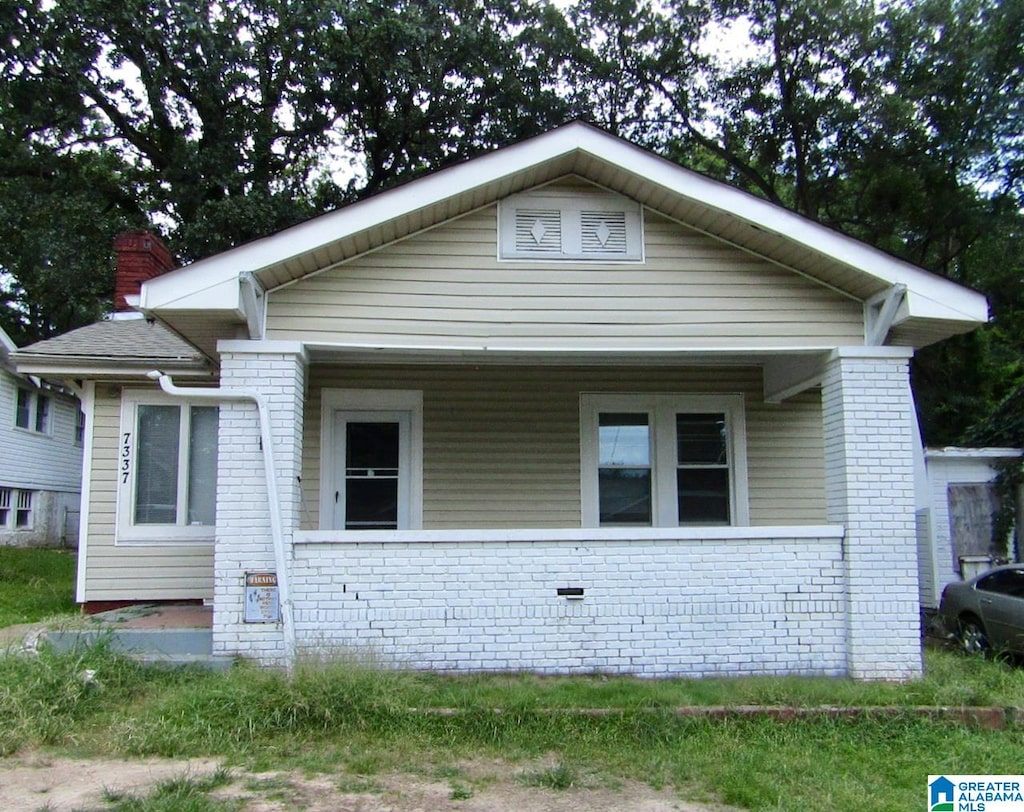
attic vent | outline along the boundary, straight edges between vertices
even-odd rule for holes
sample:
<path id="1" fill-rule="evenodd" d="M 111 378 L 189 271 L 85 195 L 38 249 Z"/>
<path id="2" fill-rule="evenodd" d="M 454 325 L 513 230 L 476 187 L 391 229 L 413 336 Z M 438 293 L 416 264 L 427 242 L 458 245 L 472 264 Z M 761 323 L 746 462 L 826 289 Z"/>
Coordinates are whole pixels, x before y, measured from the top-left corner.
<path id="1" fill-rule="evenodd" d="M 507 198 L 500 203 L 500 234 L 499 257 L 503 259 L 543 259 L 547 261 L 643 261 L 642 219 L 639 203 L 601 190 L 571 192 L 541 189 Z"/>
<path id="2" fill-rule="evenodd" d="M 562 249 L 562 230 L 561 213 L 557 210 L 524 209 L 516 210 L 515 219 L 515 244 L 516 252 L 532 252 L 560 254 Z"/>
<path id="3" fill-rule="evenodd" d="M 596 212 L 582 211 L 581 216 L 582 253 L 606 256 L 624 256 L 627 250 L 626 219 L 625 212 Z"/>

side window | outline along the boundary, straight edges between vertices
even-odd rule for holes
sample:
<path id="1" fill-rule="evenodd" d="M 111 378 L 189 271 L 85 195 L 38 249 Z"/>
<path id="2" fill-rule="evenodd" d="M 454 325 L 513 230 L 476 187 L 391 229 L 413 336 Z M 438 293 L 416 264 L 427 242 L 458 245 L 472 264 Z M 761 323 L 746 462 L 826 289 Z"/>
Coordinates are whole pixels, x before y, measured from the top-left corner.
<path id="1" fill-rule="evenodd" d="M 16 401 L 15 422 L 16 427 L 42 434 L 48 434 L 50 430 L 51 410 L 51 399 L 47 395 L 27 389 L 18 388 Z"/>
<path id="2" fill-rule="evenodd" d="M 748 522 L 744 409 L 741 396 L 629 395 L 593 395 L 581 396 L 581 483 L 584 526 L 689 526 L 742 525 Z"/>
<path id="3" fill-rule="evenodd" d="M 149 394 L 127 393 L 123 405 L 118 463 L 118 538 L 125 541 L 211 539 L 216 522 L 216 475 L 218 448 L 218 409 L 203 402 L 181 401 Z"/>
<path id="4" fill-rule="evenodd" d="M 18 428 L 29 429 L 31 422 L 31 416 L 32 394 L 29 390 L 18 388 L 17 393 L 15 424 Z"/>
<path id="5" fill-rule="evenodd" d="M 978 583 L 977 588 L 983 591 L 1024 598 L 1024 570 L 1012 569 L 1008 570 L 1000 570 L 982 578 Z"/>
<path id="6" fill-rule="evenodd" d="M 0 488 L 0 529 L 11 530 L 32 530 L 33 524 L 34 491 L 9 488 Z"/>

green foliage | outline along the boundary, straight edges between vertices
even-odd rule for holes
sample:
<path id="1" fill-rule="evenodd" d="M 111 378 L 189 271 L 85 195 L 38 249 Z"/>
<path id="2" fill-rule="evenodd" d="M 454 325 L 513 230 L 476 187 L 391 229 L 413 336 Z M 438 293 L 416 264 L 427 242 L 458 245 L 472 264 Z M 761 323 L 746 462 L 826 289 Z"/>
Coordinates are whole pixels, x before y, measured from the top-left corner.
<path id="1" fill-rule="evenodd" d="M 453 677 L 381 670 L 351 662 L 304 666 L 291 681 L 271 671 L 241 667 L 225 674 L 144 667 L 113 655 L 102 646 L 57 656 L 43 650 L 38 658 L 0 656 L 0 753 L 40 744 L 73 746 L 77 755 L 219 755 L 257 770 L 301 769 L 342 775 L 338 783 L 349 792 L 381 791 L 367 776 L 398 770 L 424 772 L 447 779 L 453 800 L 469 797 L 472 788 L 458 764 L 483 757 L 522 762 L 521 781 L 546 789 L 561 789 L 633 779 L 751 808 L 893 810 L 910 808 L 918 801 L 928 770 L 964 773 L 1011 773 L 1024 756 L 1019 727 L 992 732 L 899 712 L 882 717 L 811 717 L 784 722 L 761 718 L 684 718 L 674 711 L 680 705 L 738 706 L 757 703 L 804 706 L 1020 705 L 1024 694 L 1024 670 L 946 651 L 927 651 L 925 680 L 902 685 L 801 678 L 643 681 L 611 678 L 541 678 L 528 675 Z M 220 809 L 206 779 L 183 777 L 142 798 L 110 795 L 124 809 Z M 597 705 L 611 712 L 579 713 Z"/>
<path id="2" fill-rule="evenodd" d="M 74 551 L 0 546 L 0 627 L 37 621 L 61 614 L 69 614 L 76 611 L 74 599 L 76 555 Z"/>
<path id="3" fill-rule="evenodd" d="M 0 324 L 21 344 L 88 322 L 105 309 L 110 294 L 111 236 L 124 227 L 157 226 L 181 260 L 195 259 L 262 236 L 425 172 L 541 131 L 572 117 L 583 117 L 680 161 L 988 294 L 995 321 L 980 335 L 929 348 L 915 360 L 915 382 L 928 443 L 961 443 L 1022 385 L 1021 205 L 1024 201 L 1024 129 L 1022 125 L 1024 5 L 1006 0 L 935 0 L 880 4 L 865 0 L 581 0 L 565 5 L 488 0 L 241 1 L 196 4 L 177 0 L 0 1 L 0 299 Z"/>
<path id="4" fill-rule="evenodd" d="M 187 774 L 159 782 L 151 792 L 142 796 L 129 793 L 110 791 L 105 792 L 106 809 L 110 812 L 232 812 L 244 809 L 245 803 L 240 799 L 217 799 L 208 797 L 210 793 L 231 783 L 230 773 L 225 770 L 217 770 L 207 776 L 193 778 Z"/>
<path id="5" fill-rule="evenodd" d="M 72 743 L 81 732 L 81 724 L 101 714 L 110 706 L 126 702 L 152 683 L 178 676 L 145 669 L 136 662 L 111 653 L 103 643 L 58 656 L 45 647 L 35 656 L 8 653 L 0 657 L 0 755 L 7 755 L 23 747 Z"/>

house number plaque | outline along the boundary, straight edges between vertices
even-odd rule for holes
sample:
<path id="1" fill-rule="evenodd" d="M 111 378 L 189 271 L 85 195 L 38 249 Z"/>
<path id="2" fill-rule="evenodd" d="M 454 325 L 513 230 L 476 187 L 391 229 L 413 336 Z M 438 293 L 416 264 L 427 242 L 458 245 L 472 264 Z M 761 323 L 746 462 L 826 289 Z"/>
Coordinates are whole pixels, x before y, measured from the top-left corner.
<path id="1" fill-rule="evenodd" d="M 245 577 L 245 594 L 244 623 L 277 623 L 280 617 L 279 612 L 279 602 L 277 578 L 276 573 L 268 572 L 246 572 Z"/>

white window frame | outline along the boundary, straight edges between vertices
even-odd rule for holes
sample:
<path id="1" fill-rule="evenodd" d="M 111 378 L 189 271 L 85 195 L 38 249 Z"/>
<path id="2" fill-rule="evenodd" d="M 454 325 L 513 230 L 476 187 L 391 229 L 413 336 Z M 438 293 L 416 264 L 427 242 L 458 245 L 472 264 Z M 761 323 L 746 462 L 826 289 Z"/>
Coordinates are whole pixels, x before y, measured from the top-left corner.
<path id="1" fill-rule="evenodd" d="M 0 516 L 0 530 L 20 532 L 31 531 L 34 527 L 35 512 L 36 506 L 35 491 L 4 486 L 0 488 L 0 510 L 5 511 Z M 23 525 L 18 525 L 18 516 L 19 512 L 28 512 L 28 522 Z"/>
<path id="2" fill-rule="evenodd" d="M 700 526 L 689 523 L 679 524 L 676 487 L 677 459 L 676 455 L 675 416 L 682 413 L 721 413 L 725 415 L 730 494 L 730 526 L 749 526 L 748 479 L 744 399 L 742 394 L 673 394 L 649 393 L 623 394 L 583 393 L 580 400 L 581 456 L 581 502 L 583 527 L 596 528 L 600 525 L 598 477 L 599 467 L 599 414 L 607 412 L 649 414 L 651 430 L 652 495 L 652 527 Z"/>
<path id="3" fill-rule="evenodd" d="M 52 436 L 52 430 L 54 419 L 54 400 L 51 396 L 39 391 L 22 386 L 18 386 L 15 393 L 14 404 L 14 416 L 13 425 L 16 430 L 30 433 L 39 436 Z M 23 426 L 18 423 L 18 401 L 23 393 L 27 398 L 27 424 Z M 41 429 L 38 425 L 41 413 L 40 408 L 41 401 L 45 401 L 47 405 L 44 415 L 45 422 Z"/>
<path id="4" fill-rule="evenodd" d="M 136 481 L 136 439 L 138 431 L 138 410 L 141 405 L 176 406 L 183 410 L 194 406 L 211 407 L 210 401 L 185 399 L 149 390 L 126 390 L 122 397 L 120 426 L 117 449 L 117 529 L 115 542 L 119 544 L 139 542 L 207 543 L 214 542 L 216 525 L 190 525 L 183 522 L 172 524 L 135 524 L 134 517 Z M 187 499 L 187 486 L 183 486 L 183 481 L 187 482 L 188 470 L 187 459 L 182 460 L 182 452 L 187 449 L 188 431 L 183 431 L 179 437 L 178 495 L 180 516 L 182 500 Z"/>
<path id="5" fill-rule="evenodd" d="M 546 191 L 542 189 L 510 196 L 499 201 L 498 232 L 498 260 L 508 261 L 612 263 L 636 264 L 644 262 L 643 211 L 639 203 L 628 198 L 608 192 L 580 191 L 576 193 L 564 191 Z M 562 237 L 561 250 L 524 250 L 516 246 L 516 221 L 519 210 L 535 210 L 559 213 Z M 586 252 L 583 247 L 581 220 L 583 212 L 624 214 L 626 248 L 622 254 L 607 254 Z"/>
<path id="6" fill-rule="evenodd" d="M 374 531 L 333 528 L 334 494 L 342 489 L 343 483 L 337 481 L 337 467 L 332 453 L 336 446 L 335 417 L 340 411 L 360 420 L 395 420 L 397 416 L 401 418 L 399 422 L 407 427 L 408 437 L 399 439 L 408 457 L 407 470 L 401 472 L 402 480 L 399 485 L 399 493 L 406 497 L 399 506 L 399 530 L 422 529 L 423 497 L 423 393 L 417 390 L 349 389 L 323 389 L 321 397 L 320 492 L 319 529 L 340 533 L 357 534 Z"/>

